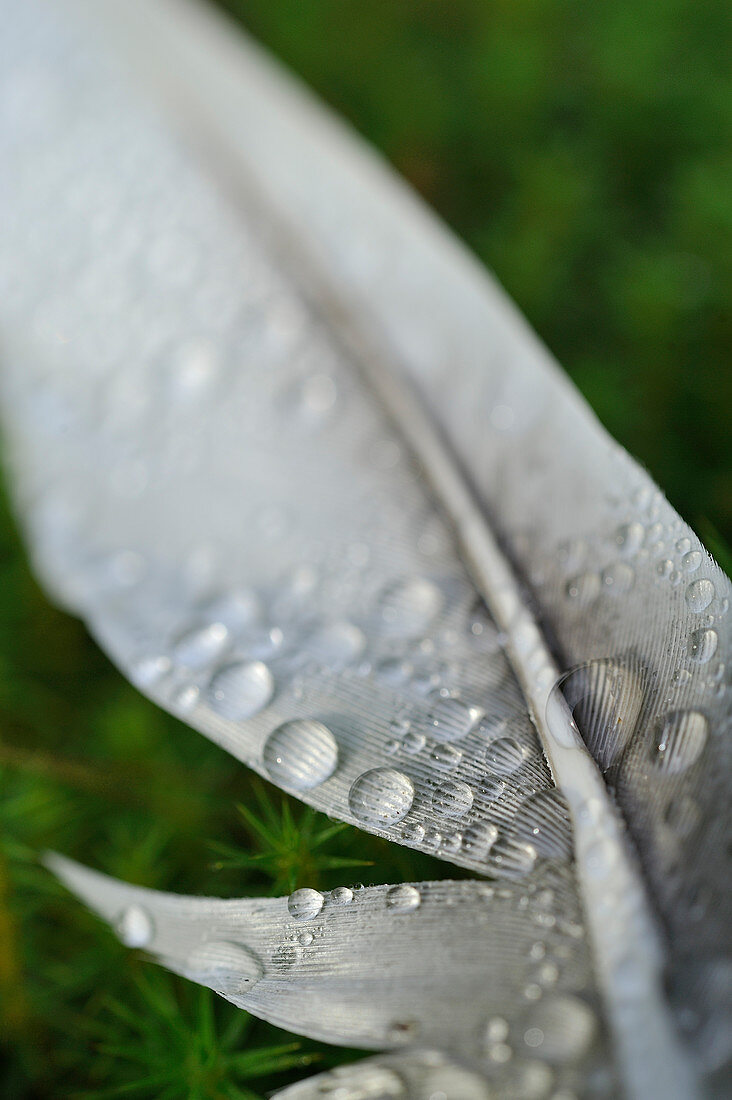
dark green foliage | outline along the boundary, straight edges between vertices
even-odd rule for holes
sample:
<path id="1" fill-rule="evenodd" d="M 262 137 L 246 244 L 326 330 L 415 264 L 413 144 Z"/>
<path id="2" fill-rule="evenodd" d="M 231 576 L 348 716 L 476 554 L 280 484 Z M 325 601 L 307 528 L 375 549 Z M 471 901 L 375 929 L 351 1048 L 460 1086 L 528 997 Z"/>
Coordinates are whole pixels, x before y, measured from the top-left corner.
<path id="1" fill-rule="evenodd" d="M 727 0 L 620 0 L 608 6 L 556 0 L 307 0 L 229 0 L 248 26 L 382 149 L 495 271 L 586 394 L 612 433 L 641 459 L 728 570 L 732 515 L 729 433 L 732 394 L 728 364 L 732 291 L 732 99 L 728 61 L 732 38 Z M 110 932 L 59 887 L 36 860 L 49 846 L 132 882 L 181 892 L 221 894 L 284 893 L 301 884 L 328 888 L 357 879 L 382 883 L 457 874 L 454 869 L 338 825 L 284 798 L 210 743 L 142 698 L 104 659 L 79 623 L 52 608 L 34 583 L 5 505 L 0 512 L 0 936 L 0 1098 L 82 1096 L 188 1097 L 192 1100 L 259 1096 L 303 1075 L 314 1056 L 325 1066 L 355 1055 L 284 1035 L 123 949 Z"/>

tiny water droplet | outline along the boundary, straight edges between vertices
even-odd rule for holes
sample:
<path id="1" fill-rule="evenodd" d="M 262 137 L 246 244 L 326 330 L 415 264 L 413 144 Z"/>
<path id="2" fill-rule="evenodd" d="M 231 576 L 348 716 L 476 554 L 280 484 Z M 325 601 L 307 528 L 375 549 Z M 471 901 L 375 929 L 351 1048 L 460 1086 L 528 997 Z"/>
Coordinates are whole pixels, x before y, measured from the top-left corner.
<path id="1" fill-rule="evenodd" d="M 248 992 L 262 976 L 262 968 L 255 955 L 242 945 L 226 941 L 206 941 L 192 952 L 186 963 L 186 973 L 191 979 L 207 986 L 228 997 L 238 997 Z"/>
<path id="2" fill-rule="evenodd" d="M 143 658 L 136 662 L 132 667 L 130 677 L 133 683 L 140 688 L 151 688 L 171 672 L 172 664 L 169 658 L 163 655 L 156 655 Z"/>
<path id="3" fill-rule="evenodd" d="M 353 892 L 349 887 L 341 886 L 343 887 L 338 887 L 331 891 L 330 897 L 333 902 L 340 905 L 349 904 L 353 899 Z"/>
<path id="4" fill-rule="evenodd" d="M 621 553 L 626 556 L 631 556 L 637 553 L 642 545 L 645 533 L 643 525 L 638 522 L 632 522 L 619 526 L 615 535 L 615 541 Z"/>
<path id="5" fill-rule="evenodd" d="M 498 827 L 492 823 L 482 822 L 471 826 L 465 830 L 462 843 L 463 849 L 472 859 L 481 859 L 485 858 L 498 836 Z"/>
<path id="6" fill-rule="evenodd" d="M 313 943 L 314 937 L 311 932 L 304 932 L 299 934 L 298 938 L 298 942 L 301 946 L 305 947 L 309 946 Z"/>
<path id="7" fill-rule="evenodd" d="M 386 906 L 392 912 L 398 914 L 405 914 L 413 911 L 418 908 L 421 902 L 421 897 L 417 888 L 408 884 L 400 884 L 389 889 L 386 895 Z"/>
<path id="8" fill-rule="evenodd" d="M 533 844 L 527 843 L 510 835 L 499 836 L 492 848 L 489 857 L 489 863 L 492 870 L 496 875 L 509 878 L 522 878 L 532 870 L 537 858 L 537 851 Z"/>
<path id="9" fill-rule="evenodd" d="M 318 891 L 310 888 L 302 888 L 293 892 L 287 899 L 287 907 L 290 914 L 295 920 L 310 920 L 319 915 L 324 903 L 324 895 Z"/>
<path id="10" fill-rule="evenodd" d="M 430 759 L 438 769 L 445 771 L 451 771 L 457 768 L 462 758 L 462 754 L 459 750 L 448 744 L 438 744 L 433 749 L 430 755 Z"/>
<path id="11" fill-rule="evenodd" d="M 414 786 L 407 776 L 393 768 L 384 767 L 369 770 L 358 777 L 350 788 L 348 801 L 350 809 L 356 819 L 364 823 L 384 827 L 395 824 L 403 819 L 411 808 L 414 798 Z"/>
<path id="12" fill-rule="evenodd" d="M 382 592 L 380 598 L 380 616 L 385 632 L 397 637 L 412 637 L 422 634 L 442 608 L 444 600 L 442 593 L 438 587 L 428 579 L 419 577 L 401 579 L 389 585 Z"/>
<path id="13" fill-rule="evenodd" d="M 466 703 L 454 695 L 437 691 L 430 696 L 430 704 L 426 719 L 428 734 L 440 742 L 452 742 L 463 739 L 473 730 L 483 716 L 483 711 Z"/>
<path id="14" fill-rule="evenodd" d="M 566 586 L 566 592 L 568 599 L 579 607 L 586 606 L 595 601 L 601 592 L 601 583 L 599 574 L 588 572 L 576 576 L 569 581 Z"/>
<path id="15" fill-rule="evenodd" d="M 713 629 L 708 628 L 693 631 L 689 638 L 688 653 L 692 660 L 698 663 L 703 664 L 708 663 L 712 658 L 716 652 L 718 644 L 718 633 Z"/>
<path id="16" fill-rule="evenodd" d="M 420 823 L 409 823 L 403 827 L 401 835 L 405 843 L 414 845 L 422 842 L 425 836 L 425 829 Z"/>
<path id="17" fill-rule="evenodd" d="M 256 661 L 236 663 L 222 667 L 212 678 L 208 691 L 208 700 L 212 708 L 223 717 L 233 721 L 237 721 L 252 717 L 261 711 L 271 700 L 274 693 L 274 680 L 268 667 L 262 661 Z"/>
<path id="18" fill-rule="evenodd" d="M 697 613 L 704 611 L 711 603 L 715 595 L 715 589 L 713 584 L 708 578 L 701 578 L 690 583 L 686 590 L 685 596 L 687 604 L 692 612 Z"/>
<path id="19" fill-rule="evenodd" d="M 682 567 L 685 572 L 690 573 L 694 572 L 701 566 L 703 559 L 702 553 L 696 549 L 685 554 L 682 559 Z"/>
<path id="20" fill-rule="evenodd" d="M 133 904 L 128 906 L 122 911 L 116 923 L 116 929 L 118 937 L 125 946 L 132 948 L 145 948 L 151 943 L 154 933 L 154 924 L 151 916 L 141 905 Z"/>
<path id="21" fill-rule="evenodd" d="M 470 787 L 463 782 L 450 780 L 441 783 L 432 794 L 432 806 L 436 813 L 442 816 L 452 818 L 462 817 L 471 808 L 473 801 L 473 793 Z"/>
<path id="22" fill-rule="evenodd" d="M 676 549 L 678 553 L 683 555 L 689 552 L 691 548 L 691 540 L 687 537 L 681 537 L 676 543 Z"/>
<path id="23" fill-rule="evenodd" d="M 661 577 L 669 577 L 673 569 L 673 562 L 669 559 L 661 559 L 656 566 L 656 572 Z"/>
<path id="24" fill-rule="evenodd" d="M 350 622 L 331 622 L 317 630 L 306 640 L 305 648 L 317 661 L 333 669 L 340 669 L 357 660 L 366 648 L 366 639 L 362 631 Z"/>
<path id="25" fill-rule="evenodd" d="M 543 1000 L 531 1009 L 526 1033 L 532 1036 L 531 1045 L 539 1050 L 543 1058 L 550 1063 L 557 1064 L 578 1060 L 588 1049 L 597 1031 L 597 1021 L 591 1008 L 578 998 L 570 995 L 556 995 Z"/>
<path id="26" fill-rule="evenodd" d="M 493 771 L 500 775 L 512 774 L 521 767 L 525 759 L 525 752 L 521 745 L 514 739 L 509 737 L 501 737 L 489 743 L 485 757 L 487 766 Z"/>
<path id="27" fill-rule="evenodd" d="M 617 562 L 604 569 L 602 575 L 602 582 L 604 590 L 609 592 L 612 595 L 620 595 L 626 593 L 633 587 L 635 580 L 635 574 L 633 568 L 625 562 Z"/>
<path id="28" fill-rule="evenodd" d="M 332 732 L 321 722 L 311 719 L 296 719 L 283 723 L 274 729 L 267 738 L 263 750 L 263 763 L 270 777 L 279 784 L 298 790 L 309 790 L 322 783 L 332 775 L 338 763 L 338 747 Z"/>
<path id="29" fill-rule="evenodd" d="M 216 622 L 185 632 L 175 643 L 173 652 L 176 662 L 191 669 L 202 669 L 217 660 L 227 647 L 230 640 L 229 631 L 223 623 Z"/>
<path id="30" fill-rule="evenodd" d="M 200 690 L 198 686 L 194 684 L 186 684 L 177 688 L 171 695 L 171 707 L 178 712 L 185 715 L 190 714 L 194 709 L 198 702 L 200 695 Z"/>
<path id="31" fill-rule="evenodd" d="M 410 729 L 405 735 L 402 742 L 402 747 L 405 752 L 414 755 L 418 753 L 424 749 L 426 743 L 426 739 L 424 735 L 418 731 Z"/>
<path id="32" fill-rule="evenodd" d="M 690 767 L 698 760 L 707 742 L 709 727 L 708 719 L 701 712 L 690 710 L 675 711 L 667 717 L 656 737 L 655 747 L 657 764 L 665 771 L 671 774 L 676 774 L 684 771 Z"/>

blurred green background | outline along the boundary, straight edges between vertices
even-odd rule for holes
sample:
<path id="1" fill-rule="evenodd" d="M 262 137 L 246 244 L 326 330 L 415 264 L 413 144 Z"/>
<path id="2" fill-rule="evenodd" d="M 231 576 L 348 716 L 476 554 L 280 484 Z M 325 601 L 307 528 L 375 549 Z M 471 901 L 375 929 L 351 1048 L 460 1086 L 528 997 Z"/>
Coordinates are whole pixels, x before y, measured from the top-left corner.
<path id="1" fill-rule="evenodd" d="M 381 150 L 495 272 L 566 368 L 614 436 L 641 460 L 727 568 L 732 530 L 730 311 L 732 300 L 732 9 L 726 0 L 617 0 L 609 5 L 549 0 L 229 0 L 228 8 Z M 142 885 L 199 893 L 285 892 L 295 886 L 453 875 L 454 870 L 334 824 L 286 800 L 212 745 L 141 698 L 108 664 L 78 622 L 50 607 L 30 575 L 6 502 L 0 514 L 0 1097 L 124 1096 L 206 1098 L 258 1096 L 308 1072 L 355 1055 L 284 1035 L 137 958 L 49 879 L 35 858 L 48 845 Z"/>

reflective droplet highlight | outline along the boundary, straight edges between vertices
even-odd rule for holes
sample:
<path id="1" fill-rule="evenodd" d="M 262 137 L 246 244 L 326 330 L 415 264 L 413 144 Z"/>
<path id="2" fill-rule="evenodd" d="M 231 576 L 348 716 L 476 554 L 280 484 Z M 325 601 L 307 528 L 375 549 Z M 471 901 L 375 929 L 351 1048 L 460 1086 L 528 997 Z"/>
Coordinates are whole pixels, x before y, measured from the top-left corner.
<path id="1" fill-rule="evenodd" d="M 426 728 L 428 735 L 440 742 L 454 742 L 462 739 L 470 733 L 482 718 L 484 712 L 479 708 L 470 705 L 454 695 L 434 692 L 430 697 Z"/>
<path id="2" fill-rule="evenodd" d="M 688 652 L 691 659 L 700 664 L 704 664 L 710 661 L 716 652 L 718 644 L 718 633 L 713 629 L 707 628 L 693 631 L 689 637 Z"/>
<path id="3" fill-rule="evenodd" d="M 444 602 L 442 592 L 433 582 L 421 577 L 401 579 L 388 586 L 382 591 L 380 599 L 380 616 L 385 632 L 395 636 L 406 637 L 413 637 L 422 633 L 441 610 Z"/>

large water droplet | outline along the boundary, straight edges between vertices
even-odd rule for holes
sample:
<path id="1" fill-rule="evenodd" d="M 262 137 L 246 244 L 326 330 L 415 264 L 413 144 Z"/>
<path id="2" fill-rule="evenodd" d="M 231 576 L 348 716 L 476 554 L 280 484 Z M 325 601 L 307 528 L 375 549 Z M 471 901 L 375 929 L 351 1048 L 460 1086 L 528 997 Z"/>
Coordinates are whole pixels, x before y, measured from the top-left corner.
<path id="1" fill-rule="evenodd" d="M 263 970 L 255 956 L 244 946 L 228 941 L 211 940 L 199 945 L 192 953 L 186 963 L 186 970 L 188 978 L 211 988 L 227 997 L 238 997 L 247 993 L 262 976 Z"/>
<path id="2" fill-rule="evenodd" d="M 296 920 L 307 920 L 314 919 L 320 912 L 324 903 L 324 895 L 318 891 L 310 888 L 302 888 L 295 891 L 288 897 L 287 906 L 290 915 Z"/>
<path id="3" fill-rule="evenodd" d="M 691 710 L 685 711 L 675 711 L 667 717 L 657 735 L 655 745 L 657 761 L 664 771 L 673 774 L 683 772 L 697 761 L 706 745 L 709 729 L 708 719 L 701 713 Z"/>
<path id="4" fill-rule="evenodd" d="M 249 718 L 260 712 L 270 701 L 274 692 L 274 680 L 268 667 L 261 660 L 228 665 L 219 670 L 212 679 L 208 691 L 208 697 L 211 707 L 223 717 L 233 721 Z"/>
<path id="5" fill-rule="evenodd" d="M 690 583 L 686 590 L 685 596 L 687 604 L 692 612 L 696 613 L 700 613 L 706 609 L 711 603 L 715 595 L 715 589 L 713 584 L 708 578 L 701 578 Z"/>
<path id="6" fill-rule="evenodd" d="M 531 1041 L 529 1045 L 551 1064 L 559 1064 L 576 1060 L 584 1055 L 593 1041 L 597 1028 L 597 1021 L 591 1008 L 578 998 L 570 995 L 559 995 L 545 999 L 532 1008 L 526 1022 L 526 1031 L 531 1033 Z"/>
<path id="7" fill-rule="evenodd" d="M 395 769 L 387 767 L 370 769 L 358 777 L 353 784 L 349 793 L 349 807 L 355 818 L 366 824 L 383 827 L 392 825 L 402 820 L 410 810 L 414 799 L 414 787 L 409 778 Z"/>
<path id="8" fill-rule="evenodd" d="M 464 831 L 462 844 L 463 850 L 473 859 L 481 860 L 485 858 L 498 837 L 498 829 L 496 825 L 486 822 L 482 822 L 471 826 Z"/>
<path id="9" fill-rule="evenodd" d="M 475 706 L 471 706 L 453 695 L 435 691 L 430 697 L 430 704 L 426 719 L 426 729 L 429 735 L 439 742 L 452 742 L 462 739 L 472 731 L 483 716 L 483 711 Z"/>
<path id="10" fill-rule="evenodd" d="M 417 888 L 408 884 L 400 884 L 389 889 L 386 896 L 386 906 L 392 913 L 403 914 L 411 912 L 418 908 L 421 902 L 421 897 Z"/>
<path id="11" fill-rule="evenodd" d="M 391 635 L 402 637 L 413 637 L 419 635 L 426 629 L 442 608 L 444 602 L 442 592 L 434 583 L 425 578 L 415 577 L 400 580 L 391 584 L 382 591 L 380 599 L 380 614 L 384 630 Z"/>
<path id="12" fill-rule="evenodd" d="M 444 817 L 455 818 L 463 816 L 471 808 L 473 801 L 473 792 L 467 784 L 459 781 L 445 781 L 436 788 L 432 796 L 432 806 L 436 813 Z"/>
<path id="13" fill-rule="evenodd" d="M 701 664 L 707 663 L 714 655 L 717 649 L 718 643 L 718 637 L 717 633 L 714 629 L 709 628 L 705 629 L 699 629 L 692 632 L 689 638 L 688 652 L 691 659 Z"/>
<path id="14" fill-rule="evenodd" d="M 332 732 L 323 723 L 310 719 L 299 719 L 285 722 L 279 726 L 268 736 L 263 749 L 263 762 L 268 773 L 275 783 L 298 790 L 308 790 L 322 783 L 334 773 L 338 759 L 338 747 Z"/>
<path id="15" fill-rule="evenodd" d="M 644 698 L 644 677 L 642 667 L 635 661 L 596 660 L 576 667 L 561 677 L 553 689 L 547 707 L 547 717 L 556 710 L 562 695 L 585 743 L 601 768 L 605 771 L 622 754 L 635 728 Z"/>
<path id="16" fill-rule="evenodd" d="M 179 664 L 192 669 L 203 669 L 219 658 L 229 644 L 230 636 L 227 628 L 222 622 L 214 622 L 204 626 L 185 632 L 176 642 L 173 650 L 175 659 Z"/>
<path id="17" fill-rule="evenodd" d="M 515 739 L 508 737 L 501 737 L 489 743 L 485 757 L 487 766 L 494 772 L 501 775 L 511 774 L 521 767 L 525 758 L 525 750 Z"/>
<path id="18" fill-rule="evenodd" d="M 133 948 L 143 948 L 149 946 L 154 934 L 154 925 L 151 915 L 141 905 L 133 904 L 126 907 L 119 916 L 116 923 L 116 929 L 118 937 L 125 946 Z"/>
<path id="19" fill-rule="evenodd" d="M 570 858 L 572 851 L 572 830 L 567 803 L 563 795 L 555 790 L 548 790 L 532 795 L 520 805 L 514 818 L 514 828 L 517 836 L 533 845 L 541 855 L 563 859 Z"/>

